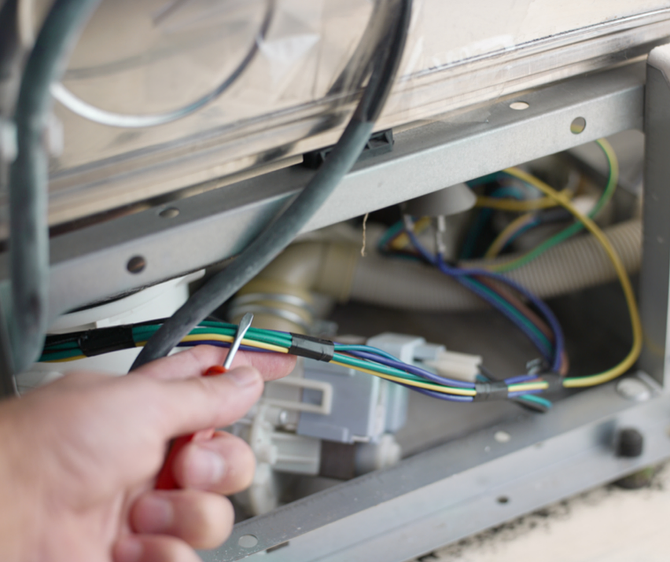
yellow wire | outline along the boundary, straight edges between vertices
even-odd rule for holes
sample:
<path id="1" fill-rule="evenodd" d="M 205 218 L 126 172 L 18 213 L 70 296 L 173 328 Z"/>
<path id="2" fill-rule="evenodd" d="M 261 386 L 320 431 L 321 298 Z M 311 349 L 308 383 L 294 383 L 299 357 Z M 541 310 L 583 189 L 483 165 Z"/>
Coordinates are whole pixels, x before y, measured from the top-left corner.
<path id="1" fill-rule="evenodd" d="M 482 197 L 477 198 L 476 206 L 505 211 L 520 212 L 524 212 L 549 208 L 560 205 L 560 203 L 552 197 L 547 196 L 542 198 L 519 201 L 514 199 L 502 199 L 491 197 Z M 572 189 L 566 188 L 560 192 L 560 195 L 567 198 L 573 195 Z M 532 185 L 537 187 L 536 183 L 528 181 Z M 529 175 L 530 178 L 537 179 Z"/>
<path id="2" fill-rule="evenodd" d="M 519 227 L 519 225 L 522 225 L 529 219 L 527 218 L 535 213 L 527 213 L 518 217 L 513 221 L 502 231 L 498 235 L 485 254 L 484 258 L 490 259 L 498 256 L 498 255 L 505 245 L 508 240 L 509 234 L 515 232 Z"/>
<path id="3" fill-rule="evenodd" d="M 43 361 L 45 363 L 62 363 L 84 359 L 87 357 L 83 355 L 78 355 L 80 356 L 76 356 L 69 358 L 59 359 L 55 360 Z"/>
<path id="4" fill-rule="evenodd" d="M 510 392 L 519 392 L 533 390 L 546 390 L 549 386 L 547 382 L 538 382 L 536 383 L 525 383 L 510 385 Z"/>
<path id="5" fill-rule="evenodd" d="M 388 380 L 410 386 L 421 388 L 446 394 L 451 394 L 474 397 L 477 394 L 475 390 L 456 388 L 446 388 L 442 386 L 429 383 L 408 380 L 403 378 L 385 374 L 360 367 L 350 365 L 336 361 L 330 361 L 330 364 L 334 364 L 366 373 Z"/>
<path id="6" fill-rule="evenodd" d="M 215 334 L 199 334 L 197 335 L 189 335 L 180 340 L 183 342 L 210 341 L 217 341 L 231 343 L 235 339 L 231 336 L 226 336 Z M 248 346 L 275 352 L 287 354 L 288 350 L 287 348 L 278 346 L 271 344 L 260 342 L 254 340 L 242 339 L 241 344 Z"/>
<path id="7" fill-rule="evenodd" d="M 580 212 L 563 194 L 558 192 L 540 180 L 519 169 L 511 168 L 504 171 L 509 174 L 514 176 L 533 185 L 566 209 L 577 219 L 594 235 L 605 251 L 615 269 L 624 293 L 630 317 L 633 335 L 633 344 L 626 358 L 616 366 L 602 373 L 584 377 L 564 379 L 563 386 L 568 388 L 592 386 L 611 381 L 626 372 L 636 361 L 642 349 L 643 341 L 643 332 L 634 293 L 627 273 L 616 251 L 600 229 L 591 219 Z"/>

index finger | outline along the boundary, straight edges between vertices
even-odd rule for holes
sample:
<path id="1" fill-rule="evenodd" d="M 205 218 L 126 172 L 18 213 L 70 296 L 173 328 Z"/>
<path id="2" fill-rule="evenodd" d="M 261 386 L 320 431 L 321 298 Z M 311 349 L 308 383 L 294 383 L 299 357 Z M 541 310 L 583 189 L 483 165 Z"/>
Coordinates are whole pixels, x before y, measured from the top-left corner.
<path id="1" fill-rule="evenodd" d="M 202 376 L 212 365 L 222 365 L 229 350 L 209 345 L 200 345 L 170 356 L 159 359 L 147 364 L 132 372 L 134 374 L 140 374 L 162 380 L 176 380 Z M 274 353 L 241 351 L 235 356 L 232 367 L 251 366 L 258 370 L 266 381 L 277 379 L 289 374 L 295 366 L 296 359 L 293 355 Z"/>

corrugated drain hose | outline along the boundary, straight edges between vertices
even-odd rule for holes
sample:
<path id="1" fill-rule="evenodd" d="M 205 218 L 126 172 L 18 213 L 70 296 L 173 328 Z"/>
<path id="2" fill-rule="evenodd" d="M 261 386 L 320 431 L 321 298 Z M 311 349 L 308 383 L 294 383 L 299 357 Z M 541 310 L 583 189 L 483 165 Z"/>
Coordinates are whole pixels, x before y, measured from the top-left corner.
<path id="1" fill-rule="evenodd" d="M 362 258 L 360 254 L 360 244 L 328 241 L 310 241 L 293 244 L 240 292 L 245 296 L 258 295 L 259 304 L 272 293 L 292 294 L 297 291 L 322 293 L 344 303 L 350 300 L 398 309 L 433 312 L 448 311 L 461 311 L 484 308 L 486 304 L 462 286 L 433 268 L 422 263 L 388 258 L 374 253 Z M 582 235 L 552 248 L 528 264 L 504 274 L 541 298 L 550 298 L 613 281 L 616 277 L 616 273 L 597 241 L 590 235 Z M 638 271 L 641 263 L 641 220 L 630 220 L 603 230 L 630 274 Z M 505 256 L 491 261 L 480 260 L 461 263 L 465 267 L 477 267 L 515 258 Z"/>
<path id="2" fill-rule="evenodd" d="M 422 264 L 384 258 L 378 254 L 359 260 L 354 271 L 349 295 L 351 299 L 377 305 L 417 311 L 457 311 L 485 307 L 484 303 L 471 293 L 433 268 Z M 549 250 L 528 264 L 504 274 L 541 298 L 549 298 L 612 281 L 616 278 L 614 269 L 595 238 L 589 234 L 570 240 Z M 641 262 L 641 221 L 631 220 L 608 228 L 604 232 L 621 258 L 628 273 L 638 272 Z M 482 260 L 461 263 L 463 267 L 478 267 L 485 264 Z M 510 256 L 505 256 L 493 262 L 510 260 Z"/>

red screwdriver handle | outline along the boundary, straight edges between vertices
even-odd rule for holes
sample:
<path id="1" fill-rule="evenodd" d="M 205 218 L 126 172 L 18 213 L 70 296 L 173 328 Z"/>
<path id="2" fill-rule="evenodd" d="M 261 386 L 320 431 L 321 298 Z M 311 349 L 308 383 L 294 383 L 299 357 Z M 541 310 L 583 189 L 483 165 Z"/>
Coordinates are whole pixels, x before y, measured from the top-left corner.
<path id="1" fill-rule="evenodd" d="M 191 434 L 175 438 L 170 444 L 166 458 L 162 467 L 157 477 L 154 489 L 159 490 L 169 490 L 178 489 L 179 486 L 174 477 L 173 469 L 174 461 L 179 452 L 194 438 L 195 434 Z M 224 367 L 216 365 L 211 367 L 205 372 L 203 376 L 214 376 L 226 373 L 227 371 Z"/>

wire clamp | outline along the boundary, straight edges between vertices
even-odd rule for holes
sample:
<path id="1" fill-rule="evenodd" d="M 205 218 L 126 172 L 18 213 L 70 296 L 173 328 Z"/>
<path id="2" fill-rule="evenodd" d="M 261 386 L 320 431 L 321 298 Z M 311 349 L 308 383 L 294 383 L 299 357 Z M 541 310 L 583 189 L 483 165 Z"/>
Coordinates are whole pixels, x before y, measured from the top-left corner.
<path id="1" fill-rule="evenodd" d="M 329 362 L 333 359 L 335 350 L 333 341 L 308 336 L 300 334 L 291 333 L 292 342 L 288 352 L 290 354 L 296 355 L 307 358 L 325 362 Z"/>
<path id="2" fill-rule="evenodd" d="M 504 400 L 508 398 L 508 394 L 509 392 L 507 384 L 503 381 L 497 381 L 495 382 L 477 382 L 475 385 L 476 394 L 473 399 L 473 402 L 490 401 Z"/>

